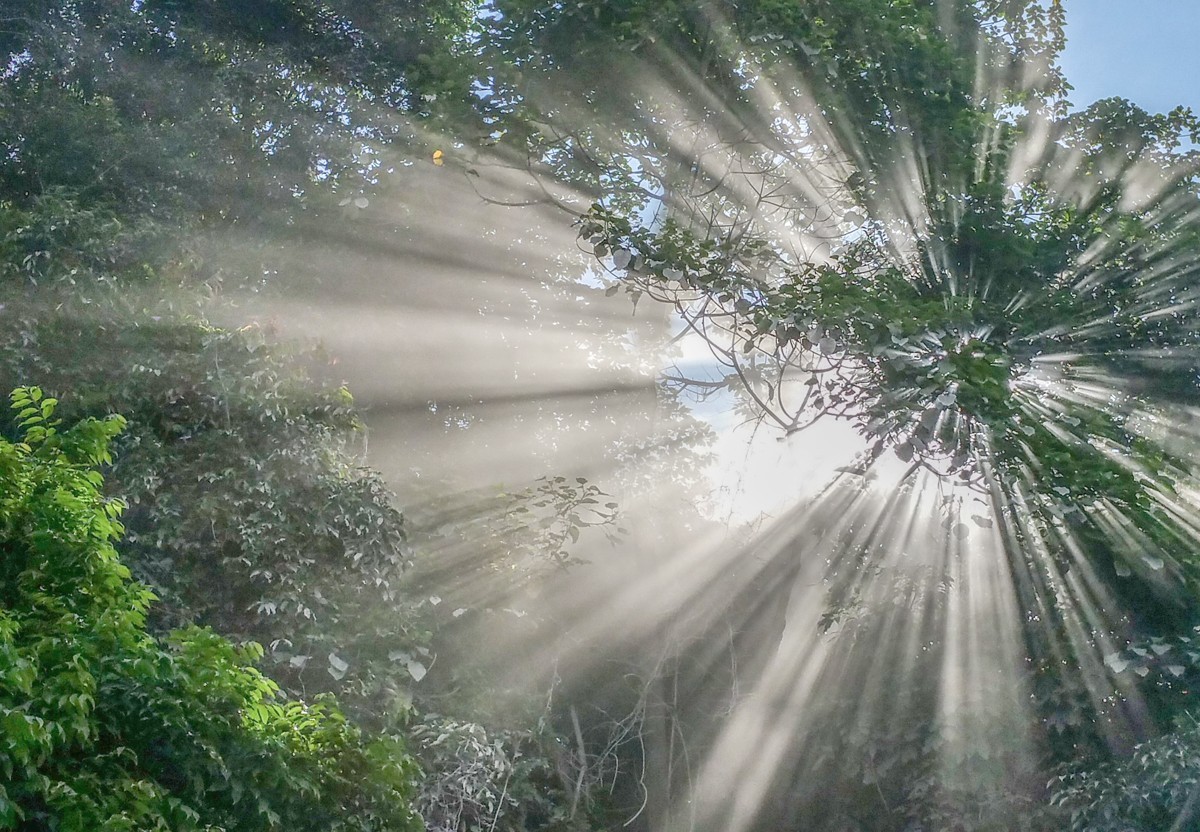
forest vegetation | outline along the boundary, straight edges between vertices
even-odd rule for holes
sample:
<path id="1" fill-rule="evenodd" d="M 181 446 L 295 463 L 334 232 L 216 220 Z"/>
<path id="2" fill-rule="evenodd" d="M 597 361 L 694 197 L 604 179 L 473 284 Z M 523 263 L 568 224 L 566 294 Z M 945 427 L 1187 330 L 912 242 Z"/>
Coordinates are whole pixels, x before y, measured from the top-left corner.
<path id="1" fill-rule="evenodd" d="M 427 830 L 431 832 L 1200 830 L 1200 526 L 1195 462 L 1200 241 L 1195 115 L 1185 108 L 1157 115 L 1119 98 L 1076 109 L 1057 61 L 1066 39 L 1058 0 L 261 0 L 11 0 L 0 11 L 0 388 L 12 395 L 0 438 L 0 830 Z M 561 428 L 503 425 L 487 406 L 504 388 L 357 402 L 333 355 L 257 313 L 295 301 L 325 312 L 344 297 L 385 306 L 410 289 L 432 305 L 448 273 L 469 275 L 460 314 L 536 345 L 586 341 L 588 377 L 520 406 Z M 861 440 L 833 481 L 774 524 L 723 522 L 704 506 L 713 435 L 702 406 L 724 395 L 742 418 L 786 442 L 835 421 Z M 603 460 L 467 487 L 431 447 L 485 457 L 499 436 L 533 433 L 556 465 L 590 433 L 603 442 Z M 389 420 L 408 429 L 399 464 L 376 468 L 368 428 Z M 569 372 L 567 351 L 541 347 L 512 377 Z M 695 563 L 683 541 L 714 540 L 737 556 Z M 683 335 L 706 346 L 705 373 L 677 359 Z M 523 272 L 513 285 L 470 279 L 502 262 Z M 443 320 L 432 314 L 405 337 L 434 340 Z M 452 376 L 449 357 L 429 348 L 427 374 Z M 918 516 L 927 554 L 905 559 Z M 392 284 L 379 262 L 417 277 Z"/>

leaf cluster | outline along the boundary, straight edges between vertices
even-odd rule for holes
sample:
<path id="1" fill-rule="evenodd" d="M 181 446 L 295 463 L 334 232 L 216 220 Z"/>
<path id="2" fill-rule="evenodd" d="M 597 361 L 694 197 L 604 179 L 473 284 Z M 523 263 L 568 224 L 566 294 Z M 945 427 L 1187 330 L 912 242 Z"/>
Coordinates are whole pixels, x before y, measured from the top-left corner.
<path id="1" fill-rule="evenodd" d="M 253 666 L 263 651 L 253 644 L 240 647 L 206 629 L 188 628 L 160 641 L 146 633 L 144 621 L 154 595 L 133 581 L 112 545 L 122 532 L 119 501 L 104 498 L 97 466 L 109 461 L 109 443 L 125 425 L 119 417 L 85 420 L 59 431 L 52 401 L 35 388 L 18 388 L 12 398 L 23 427 L 19 442 L 0 440 L 0 527 L 4 557 L 0 581 L 0 716 L 4 729 L 0 755 L 0 828 L 227 830 L 295 829 L 388 830 L 419 828 L 408 802 L 415 770 L 397 739 L 366 737 L 344 719 L 331 699 L 307 705 L 280 697 L 279 689 Z"/>

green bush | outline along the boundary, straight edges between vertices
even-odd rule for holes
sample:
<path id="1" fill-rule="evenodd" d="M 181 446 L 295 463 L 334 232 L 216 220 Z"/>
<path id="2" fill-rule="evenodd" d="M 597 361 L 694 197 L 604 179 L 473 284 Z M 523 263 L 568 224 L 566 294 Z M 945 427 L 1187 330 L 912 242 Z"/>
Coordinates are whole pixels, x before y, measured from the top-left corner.
<path id="1" fill-rule="evenodd" d="M 1150 832 L 1154 830 L 1200 830 L 1200 722 L 1195 715 L 1185 714 L 1173 730 L 1139 744 L 1129 755 L 1096 763 L 1072 765 L 1050 781 L 1051 803 L 1071 818 L 1069 826 L 1064 822 L 1061 828 L 1076 832 Z"/>
<path id="2" fill-rule="evenodd" d="M 387 736 L 368 738 L 346 721 L 330 698 L 307 704 L 287 700 L 253 665 L 262 652 L 258 645 L 237 646 L 206 629 L 178 630 L 162 643 L 145 632 L 145 616 L 153 597 L 119 561 L 112 543 L 121 533 L 119 501 L 104 500 L 99 466 L 109 462 L 109 444 L 125 424 L 120 417 L 84 420 L 62 432 L 53 416 L 56 402 L 36 388 L 20 388 L 12 395 L 24 441 L 0 443 L 0 829 L 111 830 L 419 830 L 409 799 L 416 768 L 398 740 Z"/>

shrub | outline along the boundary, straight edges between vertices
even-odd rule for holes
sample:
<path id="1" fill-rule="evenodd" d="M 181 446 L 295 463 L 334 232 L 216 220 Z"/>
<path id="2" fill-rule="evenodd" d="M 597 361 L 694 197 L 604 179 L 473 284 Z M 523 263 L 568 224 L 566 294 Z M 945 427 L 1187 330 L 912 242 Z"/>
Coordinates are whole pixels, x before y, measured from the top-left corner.
<path id="1" fill-rule="evenodd" d="M 119 561 L 112 542 L 121 534 L 119 501 L 103 499 L 100 466 L 109 462 L 109 443 L 123 427 L 122 418 L 87 419 L 62 432 L 54 416 L 55 403 L 36 388 L 20 388 L 12 395 L 24 441 L 0 441 L 0 758 L 0 829 L 117 830 L 419 830 L 409 802 L 415 767 L 397 738 L 365 736 L 342 716 L 331 698 L 309 704 L 287 700 L 253 665 L 263 651 L 256 645 L 238 646 L 206 629 L 186 628 L 159 642 L 145 631 L 145 615 L 154 597 Z"/>

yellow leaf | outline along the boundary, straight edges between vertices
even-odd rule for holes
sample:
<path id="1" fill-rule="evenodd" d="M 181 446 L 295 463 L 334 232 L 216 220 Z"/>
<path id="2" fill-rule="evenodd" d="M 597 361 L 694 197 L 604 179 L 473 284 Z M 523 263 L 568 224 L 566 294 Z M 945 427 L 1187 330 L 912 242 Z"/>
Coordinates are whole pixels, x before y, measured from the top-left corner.
<path id="1" fill-rule="evenodd" d="M 433 163 L 437 166 L 442 166 L 444 163 L 444 154 L 442 150 L 438 149 L 433 152 L 432 157 Z"/>

